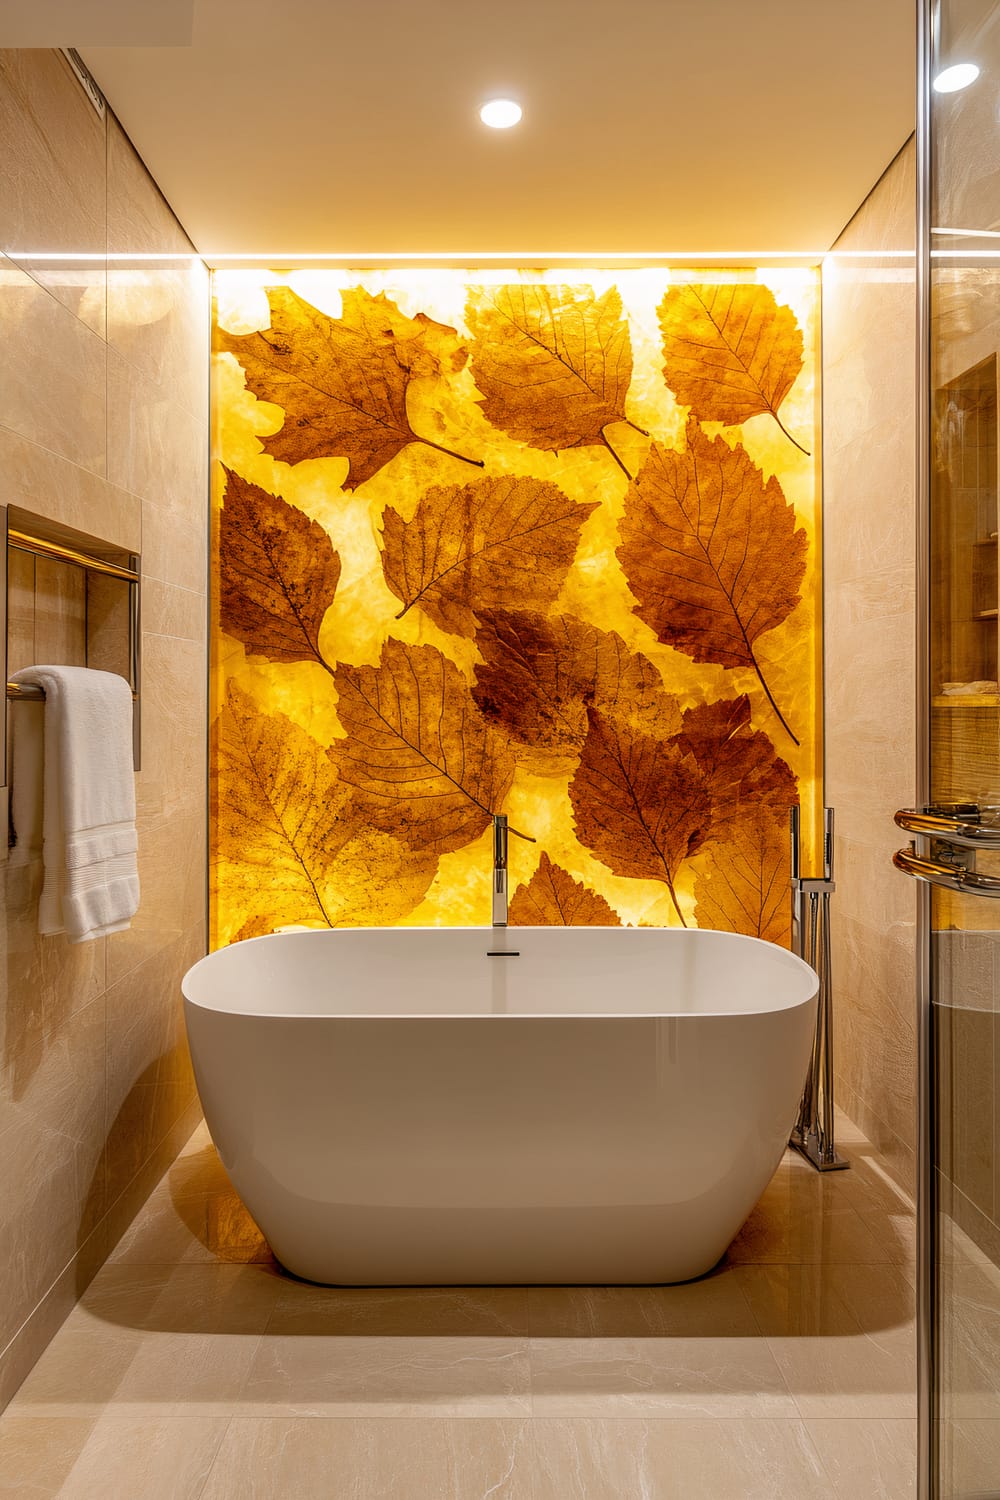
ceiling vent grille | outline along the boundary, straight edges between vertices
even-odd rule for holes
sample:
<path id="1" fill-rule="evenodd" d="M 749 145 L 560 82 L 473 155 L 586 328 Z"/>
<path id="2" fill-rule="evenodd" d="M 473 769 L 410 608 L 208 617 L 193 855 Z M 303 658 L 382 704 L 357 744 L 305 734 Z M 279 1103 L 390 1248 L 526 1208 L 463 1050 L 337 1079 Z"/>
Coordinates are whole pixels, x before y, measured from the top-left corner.
<path id="1" fill-rule="evenodd" d="M 100 89 L 75 48 L 61 48 L 62 51 L 80 84 L 98 115 L 103 120 L 106 114 L 106 101 Z"/>

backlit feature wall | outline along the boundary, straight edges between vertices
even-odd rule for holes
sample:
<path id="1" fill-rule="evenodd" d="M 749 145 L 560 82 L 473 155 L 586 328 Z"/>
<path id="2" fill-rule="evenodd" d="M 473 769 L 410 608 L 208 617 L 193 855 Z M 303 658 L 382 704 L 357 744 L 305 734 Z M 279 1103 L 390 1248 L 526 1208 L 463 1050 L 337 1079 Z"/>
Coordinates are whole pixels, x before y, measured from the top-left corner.
<path id="1" fill-rule="evenodd" d="M 788 805 L 800 798 L 809 829 L 820 801 L 816 274 L 802 270 L 218 272 L 215 278 L 214 940 L 219 943 L 285 926 L 488 923 L 493 813 L 510 817 L 511 923 L 704 925 L 788 940 Z"/>

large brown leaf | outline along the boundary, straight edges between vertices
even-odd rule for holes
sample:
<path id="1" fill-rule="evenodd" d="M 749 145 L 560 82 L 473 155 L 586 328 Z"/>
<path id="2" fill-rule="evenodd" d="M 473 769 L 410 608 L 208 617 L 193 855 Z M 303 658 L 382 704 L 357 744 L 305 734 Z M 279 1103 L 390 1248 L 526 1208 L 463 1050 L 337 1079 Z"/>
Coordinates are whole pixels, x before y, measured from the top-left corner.
<path id="1" fill-rule="evenodd" d="M 407 412 L 407 392 L 412 379 L 424 375 L 446 375 L 461 368 L 467 357 L 455 331 L 421 314 L 409 319 L 383 293 L 374 297 L 359 287 L 342 292 L 342 318 L 334 320 L 284 286 L 267 289 L 271 318 L 269 329 L 242 336 L 218 332 L 217 347 L 234 354 L 246 372 L 248 387 L 260 398 L 283 407 L 286 422 L 277 434 L 263 440 L 273 457 L 294 464 L 307 458 L 348 457 L 350 467 L 343 488 L 352 490 L 370 478 L 410 442 L 423 442 L 458 459 L 463 457 L 414 432 Z M 464 459 L 481 467 L 480 460 Z"/>
<path id="2" fill-rule="evenodd" d="M 699 926 L 745 934 L 790 946 L 790 854 L 786 820 L 778 819 L 766 805 L 746 809 L 740 820 L 734 822 L 725 840 L 710 843 L 701 857 L 695 883 L 696 906 L 695 915 Z"/>
<path id="3" fill-rule="evenodd" d="M 568 926 L 621 926 L 620 918 L 604 898 L 574 878 L 543 851 L 538 867 L 528 883 L 519 886 L 511 900 L 508 915 L 509 926 L 563 925 Z"/>
<path id="4" fill-rule="evenodd" d="M 686 925 L 677 900 L 674 883 L 682 862 L 700 850 L 711 829 L 711 805 L 707 779 L 691 756 L 685 754 L 674 740 L 666 742 L 639 729 L 625 716 L 605 715 L 592 707 L 588 711 L 588 732 L 569 791 L 578 839 L 618 876 L 665 881 L 682 925 Z"/>
<path id="5" fill-rule="evenodd" d="M 470 287 L 465 319 L 476 340 L 472 350 L 472 371 L 488 421 L 508 435 L 535 448 L 551 451 L 604 442 L 604 427 L 625 419 L 625 401 L 632 375 L 631 341 L 618 290 L 612 286 L 598 299 L 590 287 L 523 284 Z"/>
<path id="6" fill-rule="evenodd" d="M 420 497 L 412 520 L 408 522 L 391 506 L 384 512 L 382 564 L 388 586 L 404 606 L 397 619 L 417 604 L 442 630 L 472 635 L 480 610 L 501 606 L 513 596 L 528 607 L 546 607 L 555 599 L 573 562 L 582 524 L 599 502 L 574 502 L 555 485 L 525 476 L 487 477 L 464 486 L 433 486 Z"/>
<path id="7" fill-rule="evenodd" d="M 484 720 L 458 667 L 432 646 L 411 646 L 391 637 L 384 645 L 378 667 L 341 665 L 337 670 L 338 714 L 347 737 L 334 742 L 329 751 L 343 781 L 356 788 L 363 812 L 373 826 L 391 833 L 414 847 L 440 856 L 476 840 L 501 808 L 513 780 L 514 758 L 505 737 Z"/>
<path id="8" fill-rule="evenodd" d="M 569 615 L 547 616 L 537 611 L 496 609 L 480 611 L 476 641 L 485 661 L 475 668 L 474 698 L 486 717 L 501 726 L 517 744 L 554 755 L 578 754 L 587 733 L 587 705 L 635 716 L 650 733 L 673 734 L 681 726 L 676 702 L 663 693 L 661 675 L 645 655 L 630 652 L 622 638 Z"/>
<path id="9" fill-rule="evenodd" d="M 796 605 L 806 565 L 807 539 L 774 476 L 766 480 L 741 446 L 731 447 L 720 437 L 709 439 L 694 420 L 688 421 L 686 452 L 677 452 L 653 443 L 647 462 L 627 493 L 618 553 L 640 617 L 651 626 L 660 641 L 680 649 L 696 661 L 753 669 L 788 734 L 792 734 L 774 701 L 753 652 L 759 636 L 783 623 Z"/>
<path id="10" fill-rule="evenodd" d="M 786 820 L 790 807 L 798 801 L 796 781 L 790 766 L 778 756 L 768 735 L 751 727 L 749 697 L 743 696 L 700 705 L 683 712 L 683 728 L 677 742 L 682 751 L 691 755 L 707 777 L 713 808 L 713 839 L 757 808 L 766 808 L 771 817 Z"/>
<path id="11" fill-rule="evenodd" d="M 295 507 L 226 469 L 225 501 L 221 512 L 219 574 L 221 628 L 242 642 L 249 653 L 276 662 L 322 661 L 318 644 L 321 624 L 337 588 L 341 568 L 340 559 L 324 529 Z"/>
<path id="12" fill-rule="evenodd" d="M 433 877 L 437 860 L 415 853 L 399 841 L 359 822 L 349 788 L 339 784 L 324 748 L 284 716 L 266 714 L 251 696 L 230 682 L 225 703 L 215 727 L 217 838 L 220 916 L 242 937 L 285 925 L 339 925 L 398 920 L 420 902 Z"/>
<path id="13" fill-rule="evenodd" d="M 324 748 L 284 715 L 266 713 L 253 697 L 231 682 L 214 730 L 216 775 L 215 792 L 220 915 L 227 930 L 244 937 L 285 925 L 317 926 L 399 919 L 421 901 L 437 863 L 429 854 L 417 856 L 397 839 L 367 828 L 357 815 L 350 787 L 340 784 Z"/>
<path id="14" fill-rule="evenodd" d="M 778 305 L 771 290 L 760 284 L 698 284 L 670 286 L 658 310 L 665 358 L 664 373 L 668 386 L 697 419 L 733 425 L 768 412 L 794 444 L 802 448 L 778 419 L 778 410 L 803 366 L 803 338 L 792 310 Z"/>

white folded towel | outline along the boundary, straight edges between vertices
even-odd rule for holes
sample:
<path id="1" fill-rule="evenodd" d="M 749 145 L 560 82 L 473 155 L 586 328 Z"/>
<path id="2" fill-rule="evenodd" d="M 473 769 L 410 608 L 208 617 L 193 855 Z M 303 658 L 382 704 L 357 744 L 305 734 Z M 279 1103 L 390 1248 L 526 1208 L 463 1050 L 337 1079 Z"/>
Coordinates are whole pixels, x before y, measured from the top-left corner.
<path id="1" fill-rule="evenodd" d="M 18 714 L 38 715 L 39 710 L 26 703 L 14 710 L 12 815 L 18 848 L 24 835 L 29 845 L 37 841 L 38 794 L 41 790 L 41 818 L 44 876 L 39 908 L 39 930 L 43 935 L 65 932 L 70 942 L 79 943 L 126 928 L 139 905 L 132 734 L 132 698 L 128 683 L 119 675 L 77 667 L 31 666 L 13 674 L 14 681 L 43 687 L 43 774 L 39 776 L 38 733 L 28 721 L 18 728 Z"/>

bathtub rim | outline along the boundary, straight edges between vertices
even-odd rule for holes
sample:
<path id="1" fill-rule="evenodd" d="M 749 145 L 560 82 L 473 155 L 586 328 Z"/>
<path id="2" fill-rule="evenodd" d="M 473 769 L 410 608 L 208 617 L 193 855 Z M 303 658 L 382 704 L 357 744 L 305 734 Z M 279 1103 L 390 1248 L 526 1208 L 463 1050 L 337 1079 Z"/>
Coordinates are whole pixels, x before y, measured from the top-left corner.
<path id="1" fill-rule="evenodd" d="M 185 1006 L 210 1013 L 253 1020 L 350 1022 L 517 1021 L 601 1022 L 606 1021 L 720 1020 L 780 1014 L 816 1002 L 819 986 L 818 975 L 804 959 L 770 940 L 708 928 L 605 928 L 541 926 L 498 929 L 475 926 L 360 927 L 293 929 L 243 939 L 208 952 L 185 972 L 180 984 Z M 599 932 L 620 941 L 627 932 L 625 941 L 648 940 L 690 941 L 702 933 L 744 947 L 750 945 L 778 956 L 790 979 L 798 980 L 797 994 L 777 997 L 777 1003 L 742 1009 L 701 1009 L 689 1011 L 611 1009 L 599 1011 L 455 1011 L 429 1010 L 416 1012 L 348 1010 L 326 1014 L 310 1011 L 236 1008 L 211 1004 L 209 995 L 197 997 L 189 993 L 189 981 L 196 981 L 217 966 L 224 952 L 279 939 L 306 940 L 356 934 L 386 938 L 388 934 L 398 934 L 400 941 L 410 933 L 474 933 L 501 946 L 509 936 L 530 933 L 564 933 Z"/>

